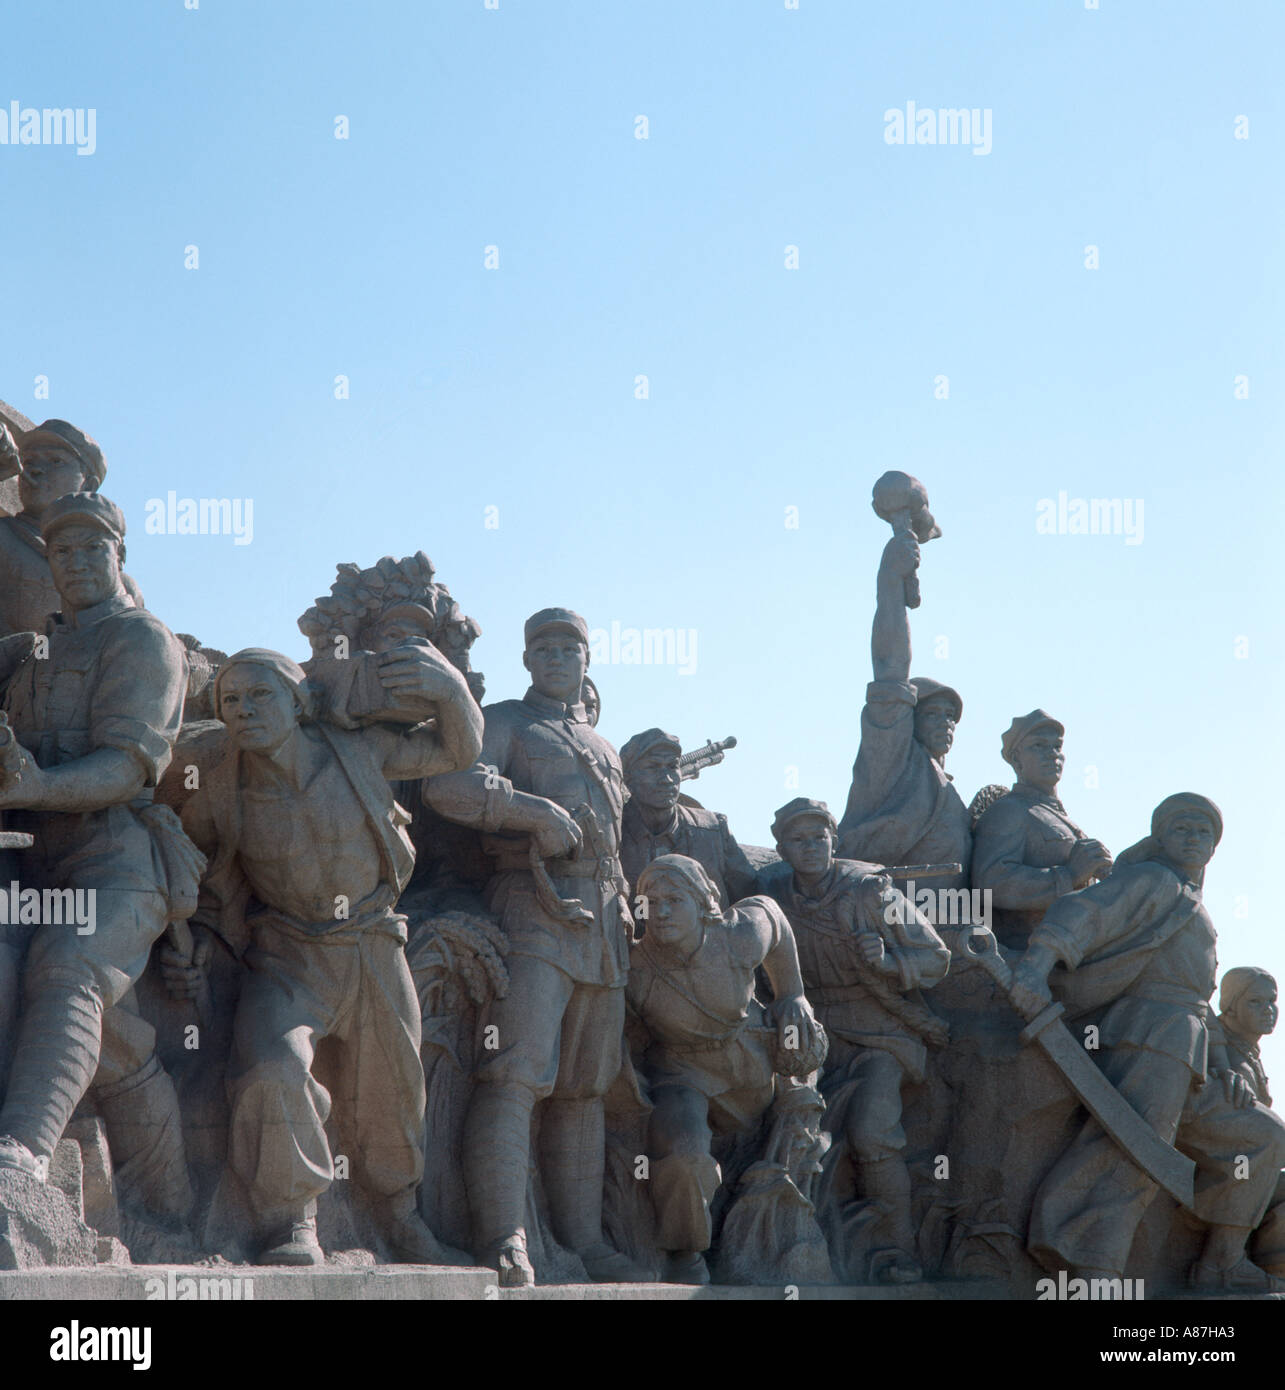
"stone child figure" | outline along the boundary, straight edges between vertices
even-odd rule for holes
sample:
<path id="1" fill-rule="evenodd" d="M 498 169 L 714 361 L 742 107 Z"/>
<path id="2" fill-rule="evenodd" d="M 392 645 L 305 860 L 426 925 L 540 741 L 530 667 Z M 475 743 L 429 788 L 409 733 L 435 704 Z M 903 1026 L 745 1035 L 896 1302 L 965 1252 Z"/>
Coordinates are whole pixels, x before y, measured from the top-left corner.
<path id="1" fill-rule="evenodd" d="M 844 858 L 893 864 L 960 862 L 961 874 L 941 881 L 943 888 L 967 887 L 972 835 L 968 811 L 944 766 L 962 710 L 962 700 L 954 689 L 928 677 L 910 679 L 911 647 L 908 614 L 908 595 L 918 599 L 919 542 L 938 533 L 920 484 L 908 499 L 914 503 L 906 529 L 898 529 L 883 551 L 877 581 L 877 603 L 872 632 L 873 677 L 861 716 L 861 737 L 845 812 L 839 824 L 839 855 Z"/>
<path id="2" fill-rule="evenodd" d="M 50 624 L 46 657 L 30 633 L 25 658 L 13 668 L 13 639 L 7 644 L 2 707 L 22 747 L 17 764 L 0 784 L 0 809 L 13 811 L 7 826 L 34 834 L 35 846 L 24 854 L 22 872 L 33 887 L 90 892 L 94 915 L 91 931 L 80 933 L 74 924 L 47 922 L 35 930 L 24 965 L 25 1006 L 0 1121 L 0 1165 L 36 1172 L 47 1161 L 100 1064 L 103 1011 L 123 1000 L 146 967 L 152 946 L 168 925 L 192 914 L 202 860 L 168 809 L 153 802 L 154 789 L 169 762 L 180 722 L 188 670 L 182 646 L 158 618 L 135 605 L 122 582 L 125 522 L 116 506 L 95 492 L 62 496 L 42 510 L 41 533 L 62 611 Z M 187 1174 L 173 1176 L 180 1209 Z"/>
<path id="3" fill-rule="evenodd" d="M 1067 814 L 1056 793 L 1065 762 L 1062 749 L 1064 726 L 1040 708 L 1014 720 L 1002 739 L 1002 755 L 1018 776 L 1013 788 L 984 811 L 973 832 L 972 887 L 991 893 L 995 933 L 1003 944 L 1021 950 L 1031 932 L 1057 897 L 1082 888 L 1111 871 L 1111 856 L 1100 841 L 1087 838 Z"/>
<path id="4" fill-rule="evenodd" d="M 1274 1032 L 1279 1018 L 1277 982 L 1270 973 L 1258 967 L 1234 967 L 1224 973 L 1220 987 L 1218 1025 L 1225 1047 L 1229 1067 L 1243 1078 L 1258 1104 L 1269 1109 L 1272 1104 L 1268 1078 L 1262 1062 L 1259 1046 L 1262 1038 Z M 1285 1276 L 1285 1172 L 1282 1173 L 1267 1212 L 1251 1238 L 1249 1248 L 1251 1258 L 1258 1267 L 1275 1276 Z"/>
<path id="5" fill-rule="evenodd" d="M 712 1240 L 710 1208 L 721 1182 L 721 1171 L 711 1152 L 713 1136 L 751 1132 L 772 1105 L 778 1076 L 806 1077 L 825 1056 L 825 1041 L 805 997 L 792 932 L 780 909 L 767 897 L 749 897 L 726 912 L 720 905 L 716 885 L 699 863 L 687 856 L 666 853 L 644 867 L 634 888 L 646 904 L 647 935 L 633 947 L 627 995 L 630 1009 L 646 1036 L 643 1069 L 654 1106 L 649 1123 L 650 1191 L 657 1219 L 657 1246 L 668 1254 L 670 1281 L 701 1284 L 710 1282 L 704 1255 Z M 755 997 L 755 970 L 762 965 L 775 997 L 769 1012 Z"/>
<path id="6" fill-rule="evenodd" d="M 1234 967 L 1224 974 L 1220 988 L 1218 1022 L 1226 1049 L 1229 1067 L 1241 1075 L 1253 1091 L 1256 1101 L 1269 1109 L 1272 1104 L 1267 1075 L 1262 1063 L 1259 1047 L 1262 1038 L 1274 1032 L 1279 1016 L 1277 982 L 1270 973 L 1258 967 Z"/>
<path id="7" fill-rule="evenodd" d="M 1245 1242 L 1268 1208 L 1285 1155 L 1285 1122 L 1259 1105 L 1208 1026 L 1208 1001 L 1215 987 L 1215 932 L 1201 896 L 1204 873 L 1224 828 L 1219 809 L 1204 796 L 1181 792 L 1164 800 L 1152 815 L 1151 834 L 1122 855 L 1105 881 L 1056 900 L 1030 938 L 1030 945 L 1014 971 L 1012 1000 L 1030 1018 L 1050 1001 L 1050 983 L 1071 1016 L 1110 1002 L 1100 1026 L 1101 1068 L 1122 1096 L 1158 1133 L 1197 1163 L 1195 1212 L 1208 1227 L 1203 1253 L 1190 1274 L 1193 1287 L 1215 1291 L 1267 1291 L 1285 1286 L 1247 1258 Z M 1141 1167 L 1130 1161 L 1096 1121 L 1090 1119 L 1041 1184 L 1033 1204 L 1029 1240 L 1032 1254 L 1050 1269 L 1067 1267 L 1083 1277 L 1121 1277 L 1138 1224 L 1158 1187 Z"/>
<path id="8" fill-rule="evenodd" d="M 380 724 L 348 731 L 310 720 L 309 693 L 301 667 L 278 652 L 252 648 L 233 654 L 218 672 L 213 700 L 232 747 L 182 811 L 189 834 L 211 857 L 202 905 L 220 936 L 247 967 L 234 1024 L 230 1080 L 229 1163 L 246 1187 L 264 1243 L 260 1259 L 266 1264 L 309 1265 L 324 1262 L 316 1231 L 316 1200 L 333 1179 L 334 1167 L 325 1129 L 332 1098 L 313 1073 L 317 1045 L 335 1038 L 340 1108 L 354 1135 L 362 1176 L 377 1202 L 375 1217 L 396 1258 L 413 1262 L 452 1262 L 416 1213 L 416 1191 L 423 1173 L 424 1075 L 420 1058 L 421 1016 L 405 952 L 406 920 L 394 908 L 413 868 L 413 853 L 388 780 L 451 771 L 471 763 L 481 746 L 481 715 L 459 671 L 428 646 L 380 671 L 392 697 L 430 701 L 437 709 L 436 723 L 409 730 Z"/>
<path id="9" fill-rule="evenodd" d="M 592 1279 L 614 1282 L 641 1277 L 637 1268 L 603 1239 L 602 1206 L 606 1147 L 603 1099 L 621 1069 L 625 987 L 632 922 L 618 856 L 624 788 L 618 753 L 591 726 L 580 698 L 589 657 L 586 620 L 565 608 L 549 608 L 526 620 L 524 661 L 533 683 L 523 698 L 487 705 L 481 763 L 469 771 L 432 779 L 423 785 L 425 802 L 449 818 L 480 829 L 496 868 L 487 897 L 508 940 L 509 994 L 493 1003 L 486 1021 L 499 1041 L 477 1071 L 464 1137 L 466 1179 L 478 1257 L 497 1269 L 502 1286 L 522 1286 L 535 1280 L 526 1245 L 525 1217 L 533 1112 L 541 1102 L 539 1167 L 555 1239 L 578 1255 Z"/>
<path id="10" fill-rule="evenodd" d="M 947 972 L 951 955 L 931 924 L 898 892 L 876 865 L 835 859 L 836 825 L 824 802 L 798 797 L 776 812 L 772 832 L 785 865 L 765 876 L 765 886 L 782 907 L 794 931 L 805 987 L 830 1040 L 830 1052 L 820 1083 L 827 1107 L 823 1124 L 837 1139 L 827 1158 L 827 1169 L 850 1164 L 851 1173 L 835 1173 L 835 1191 L 854 1186 L 860 1196 L 882 1205 L 885 1213 L 866 1268 L 853 1271 L 862 1280 L 873 1272 L 882 1282 L 905 1283 L 922 1279 L 911 1221 L 911 1184 L 904 1157 L 907 1140 L 902 1124 L 902 1086 L 925 1079 L 926 1045 L 943 1046 L 948 1040 L 947 1026 L 920 1001 L 918 991 L 938 983 Z M 844 1251 L 834 1251 L 837 1264 L 842 1264 Z"/>
<path id="11" fill-rule="evenodd" d="M 630 738 L 619 750 L 626 784 L 631 795 L 623 813 L 621 861 L 626 879 L 635 885 L 643 867 L 661 855 L 677 853 L 697 860 L 714 881 L 722 908 L 756 892 L 755 871 L 730 831 L 725 816 L 680 802 L 681 771 L 679 761 L 683 750 L 676 736 L 655 728 Z"/>

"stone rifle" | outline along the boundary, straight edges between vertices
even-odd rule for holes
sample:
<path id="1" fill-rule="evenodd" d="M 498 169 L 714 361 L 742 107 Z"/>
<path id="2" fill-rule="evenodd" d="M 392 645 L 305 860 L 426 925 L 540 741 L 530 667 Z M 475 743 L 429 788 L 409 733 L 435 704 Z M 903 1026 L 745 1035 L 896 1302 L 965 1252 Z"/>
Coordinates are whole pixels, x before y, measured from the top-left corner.
<path id="1" fill-rule="evenodd" d="M 700 747 L 682 755 L 679 759 L 680 780 L 695 779 L 702 771 L 723 761 L 726 750 L 737 747 L 737 739 L 733 736 L 729 736 L 723 740 L 719 741 L 710 740 Z"/>

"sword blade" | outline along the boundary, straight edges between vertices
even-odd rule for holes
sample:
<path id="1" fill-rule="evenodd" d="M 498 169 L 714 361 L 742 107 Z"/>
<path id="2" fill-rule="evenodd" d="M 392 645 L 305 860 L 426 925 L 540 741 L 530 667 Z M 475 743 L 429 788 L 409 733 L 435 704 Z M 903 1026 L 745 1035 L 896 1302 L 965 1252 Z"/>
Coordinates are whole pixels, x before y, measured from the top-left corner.
<path id="1" fill-rule="evenodd" d="M 1120 1094 L 1062 1022 L 1060 1004 L 1045 1010 L 1023 1031 L 1022 1041 L 1034 1040 L 1074 1090 L 1076 1095 L 1111 1138 L 1138 1167 L 1188 1210 L 1194 1209 L 1195 1164 L 1162 1139 L 1152 1126 Z"/>

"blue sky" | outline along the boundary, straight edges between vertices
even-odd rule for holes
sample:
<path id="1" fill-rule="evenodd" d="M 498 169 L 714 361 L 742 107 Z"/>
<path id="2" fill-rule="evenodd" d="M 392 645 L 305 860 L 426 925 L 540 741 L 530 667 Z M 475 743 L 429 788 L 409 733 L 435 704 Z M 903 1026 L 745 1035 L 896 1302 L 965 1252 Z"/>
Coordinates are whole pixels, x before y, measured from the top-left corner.
<path id="1" fill-rule="evenodd" d="M 97 150 L 0 145 L 6 261 L 0 396 L 30 415 L 69 417 L 100 439 L 131 530 L 130 567 L 159 616 L 213 645 L 307 651 L 294 620 L 332 581 L 335 563 L 424 550 L 484 634 L 473 653 L 495 700 L 522 693 L 521 621 L 546 603 L 577 607 L 592 626 L 695 629 L 698 668 L 598 664 L 605 734 L 617 743 L 655 723 L 693 743 L 734 732 L 741 746 L 695 788 L 744 841 L 764 843 L 773 809 L 799 792 L 843 804 L 866 680 L 875 567 L 887 530 L 869 510 L 870 483 L 891 466 L 922 477 L 946 535 L 924 548 L 915 668 L 959 687 L 966 707 L 949 766 L 965 795 L 1006 775 L 998 738 L 1013 716 L 1041 704 L 1067 723 L 1067 807 L 1116 852 L 1141 835 L 1157 800 L 1183 787 L 1213 795 L 1228 823 L 1207 887 L 1224 961 L 1285 968 L 1275 884 L 1285 820 L 1279 788 L 1282 352 L 1282 11 L 1276 3 L 921 3 L 755 0 L 333 4 L 167 3 L 20 7 L 6 19 L 0 103 L 95 109 Z M 169 491 L 254 500 L 254 541 L 144 534 L 146 502 Z M 907 105 L 991 110 L 992 151 L 886 144 L 884 112 Z M 1037 534 L 1036 503 L 1059 496 L 1142 499 L 1144 538 Z"/>

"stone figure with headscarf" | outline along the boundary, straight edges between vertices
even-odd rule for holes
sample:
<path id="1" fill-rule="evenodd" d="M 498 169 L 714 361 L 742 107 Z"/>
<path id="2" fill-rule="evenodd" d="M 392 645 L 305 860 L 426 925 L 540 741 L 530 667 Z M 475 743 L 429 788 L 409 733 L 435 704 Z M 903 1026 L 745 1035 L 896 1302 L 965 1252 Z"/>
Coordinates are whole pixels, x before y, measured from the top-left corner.
<path id="1" fill-rule="evenodd" d="M 316 1265 L 324 1260 L 316 1229 L 316 1203 L 335 1175 L 326 1129 L 332 1097 L 313 1072 L 316 1049 L 325 1038 L 337 1041 L 337 1098 L 361 1159 L 357 1175 L 374 1198 L 374 1217 L 394 1258 L 413 1262 L 450 1263 L 454 1253 L 442 1247 L 417 1215 L 415 1194 L 423 1172 L 424 1074 L 420 1059 L 421 1017 L 405 949 L 406 919 L 395 908 L 413 867 L 414 853 L 389 781 L 455 771 L 472 763 L 481 747 L 481 715 L 461 672 L 428 645 L 379 670 L 392 699 L 419 699 L 436 709 L 436 720 L 407 729 L 384 723 L 345 730 L 312 718 L 314 701 L 302 667 L 279 653 L 253 647 L 234 654 L 221 666 L 215 682 L 214 707 L 228 730 L 230 750 L 183 809 L 183 826 L 212 861 L 203 883 L 202 914 L 247 969 L 234 1024 L 230 1087 L 229 1165 L 245 1187 L 258 1228 L 262 1263 Z"/>
<path id="2" fill-rule="evenodd" d="M 1150 834 L 1119 856 L 1111 874 L 1100 883 L 1057 899 L 1033 933 L 1014 973 L 1013 1002 L 1031 1016 L 1056 996 L 1072 1017 L 1106 1006 L 1100 1025 L 1101 1068 L 1119 1092 L 1160 1135 L 1197 1163 L 1195 1213 L 1208 1228 L 1202 1253 L 1190 1272 L 1193 1288 L 1230 1292 L 1285 1290 L 1285 1282 L 1250 1261 L 1245 1243 L 1268 1209 L 1285 1155 L 1285 1122 L 1255 1102 L 1253 1091 L 1231 1067 L 1219 1035 L 1211 1035 L 1209 1002 L 1216 980 L 1215 933 L 1202 899 L 1204 872 L 1224 829 L 1221 813 L 1210 799 L 1193 793 L 1177 793 L 1155 807 Z M 1044 1179 L 1034 1199 L 1028 1243 L 1034 1257 L 1050 1269 L 1067 1268 L 1084 1277 L 1122 1277 L 1139 1222 L 1158 1188 L 1141 1167 L 1129 1161 L 1101 1126 L 1090 1118 Z"/>

